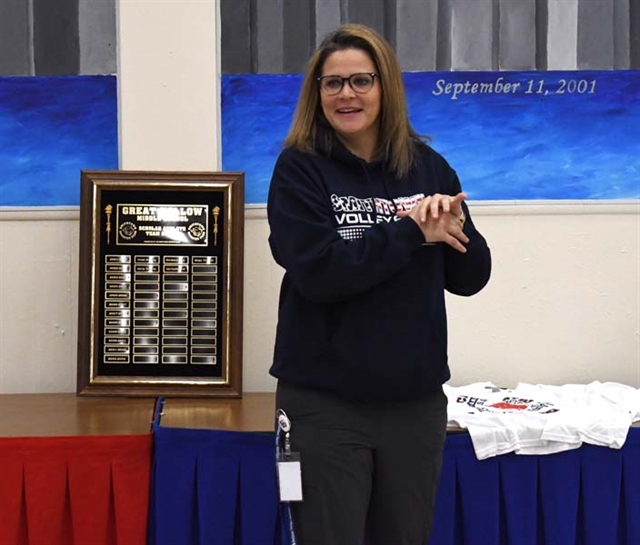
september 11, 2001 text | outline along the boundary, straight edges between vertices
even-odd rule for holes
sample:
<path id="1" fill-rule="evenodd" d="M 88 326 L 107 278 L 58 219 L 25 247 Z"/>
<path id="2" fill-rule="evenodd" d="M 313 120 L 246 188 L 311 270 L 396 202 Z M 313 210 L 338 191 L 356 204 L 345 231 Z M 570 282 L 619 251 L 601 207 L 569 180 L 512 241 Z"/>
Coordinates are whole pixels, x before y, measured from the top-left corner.
<path id="1" fill-rule="evenodd" d="M 436 87 L 432 92 L 432 96 L 447 96 L 452 100 L 457 100 L 460 96 L 474 94 L 536 94 L 540 95 L 559 94 L 594 94 L 596 89 L 596 79 L 569 79 L 561 78 L 548 84 L 544 78 L 536 79 L 530 79 L 525 81 L 511 82 L 504 76 L 500 76 L 491 81 L 483 82 L 474 82 L 470 81 L 450 83 L 445 79 L 438 79 L 435 83 Z"/>

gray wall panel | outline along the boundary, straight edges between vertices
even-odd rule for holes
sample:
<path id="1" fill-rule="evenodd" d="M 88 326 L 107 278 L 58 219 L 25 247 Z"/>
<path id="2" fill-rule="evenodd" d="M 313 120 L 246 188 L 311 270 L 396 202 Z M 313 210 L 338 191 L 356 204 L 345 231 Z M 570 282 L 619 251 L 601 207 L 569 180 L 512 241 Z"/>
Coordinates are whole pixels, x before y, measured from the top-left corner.
<path id="1" fill-rule="evenodd" d="M 284 0 L 283 10 L 283 46 L 284 58 L 283 67 L 285 73 L 301 73 L 305 71 L 308 60 L 315 46 L 315 19 L 314 14 L 315 6 L 313 0 Z"/>
<path id="2" fill-rule="evenodd" d="M 492 0 L 492 17 L 491 21 L 492 35 L 491 47 L 492 53 L 492 62 L 491 67 L 494 71 L 499 69 L 500 45 L 500 0 Z"/>
<path id="3" fill-rule="evenodd" d="M 382 33 L 396 49 L 405 70 L 574 69 L 640 69 L 640 0 L 220 0 L 222 42 L 221 53 L 223 73 L 302 72 L 313 47 L 330 31 L 346 21 L 368 24 Z M 0 75 L 58 75 L 112 73 L 116 72 L 115 13 L 117 0 L 0 0 Z"/>
<path id="4" fill-rule="evenodd" d="M 383 13 L 383 21 L 384 31 L 382 34 L 391 46 L 397 51 L 397 37 L 398 31 L 397 24 L 398 26 L 397 17 L 397 5 L 400 0 L 382 0 L 384 10 Z"/>
<path id="5" fill-rule="evenodd" d="M 635 69 L 640 69 L 640 0 L 630 0 L 629 9 L 629 18 L 630 22 L 629 26 L 630 60 L 630 68 Z"/>
<path id="6" fill-rule="evenodd" d="M 535 69 L 536 65 L 536 0 L 530 0 L 500 0 L 499 5 L 499 58 L 498 65 L 500 70 L 526 70 Z"/>
<path id="7" fill-rule="evenodd" d="M 79 73 L 79 64 L 78 9 L 77 0 L 33 0 L 34 55 L 35 75 L 73 75 Z"/>
<path id="8" fill-rule="evenodd" d="M 629 0 L 614 0 L 613 27 L 614 49 L 614 69 L 622 69 L 628 67 L 630 63 L 630 45 L 629 41 L 630 37 L 629 28 L 630 23 L 629 18 Z"/>
<path id="9" fill-rule="evenodd" d="M 33 68 L 31 46 L 32 42 L 30 12 L 30 0 L 0 0 L 0 75 L 33 75 Z"/>
<path id="10" fill-rule="evenodd" d="M 347 18 L 345 22 L 363 24 L 371 27 L 386 37 L 385 26 L 385 17 L 384 0 L 346 0 L 347 8 Z"/>
<path id="11" fill-rule="evenodd" d="M 115 74 L 117 69 L 115 0 L 79 0 L 78 9 L 79 42 L 80 56 L 80 74 Z"/>
<path id="12" fill-rule="evenodd" d="M 548 0 L 548 7 L 547 66 L 548 70 L 573 70 L 577 68 L 577 34 L 578 0 Z"/>
<path id="13" fill-rule="evenodd" d="M 282 73 L 284 66 L 283 35 L 283 0 L 255 0 L 255 47 L 252 51 L 256 54 L 257 64 L 256 68 L 258 73 Z"/>
<path id="14" fill-rule="evenodd" d="M 549 29 L 548 28 L 548 7 L 547 0 L 536 0 L 535 9 L 535 23 L 536 47 L 535 56 L 536 68 L 539 70 L 546 70 L 548 65 L 548 57 L 547 38 Z"/>
<path id="15" fill-rule="evenodd" d="M 315 46 L 319 45 L 326 35 L 340 25 L 341 21 L 341 0 L 315 0 L 315 18 L 316 22 L 315 35 Z"/>
<path id="16" fill-rule="evenodd" d="M 252 73 L 251 38 L 251 17 L 250 0 L 221 0 L 220 9 L 222 22 L 221 27 L 221 68 L 223 73 Z"/>
<path id="17" fill-rule="evenodd" d="M 395 25 L 396 29 L 396 50 L 404 71 L 436 70 L 437 47 L 438 3 L 433 0 L 422 2 L 417 2 L 413 0 L 397 0 Z"/>
<path id="18" fill-rule="evenodd" d="M 439 0 L 438 5 L 437 40 L 436 63 L 436 69 L 440 71 L 446 71 L 451 70 L 452 60 L 451 61 L 452 38 L 452 21 L 453 13 L 452 0 Z"/>
<path id="19" fill-rule="evenodd" d="M 493 35 L 494 31 L 493 16 L 493 4 L 492 0 L 451 0 L 452 10 L 452 35 L 451 68 L 455 70 L 491 70 L 493 66 Z"/>
<path id="20" fill-rule="evenodd" d="M 613 0 L 578 0 L 578 25 L 577 48 L 577 69 L 611 69 L 614 63 L 613 14 Z"/>

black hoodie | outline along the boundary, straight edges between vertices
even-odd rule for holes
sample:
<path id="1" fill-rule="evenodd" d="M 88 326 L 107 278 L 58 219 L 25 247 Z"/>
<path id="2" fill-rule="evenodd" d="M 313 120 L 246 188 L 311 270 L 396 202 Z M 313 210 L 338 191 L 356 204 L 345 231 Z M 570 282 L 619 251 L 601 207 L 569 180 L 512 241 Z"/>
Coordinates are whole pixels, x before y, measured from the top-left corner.
<path id="1" fill-rule="evenodd" d="M 291 148 L 282 152 L 273 171 L 268 200 L 269 242 L 275 261 L 285 269 L 281 289 L 274 359 L 270 372 L 275 377 L 302 386 L 326 390 L 354 399 L 413 399 L 434 391 L 450 378 L 447 357 L 447 328 L 444 290 L 460 295 L 473 295 L 483 288 L 491 275 L 491 256 L 485 240 L 474 226 L 465 202 L 462 206 L 467 219 L 463 230 L 470 240 L 465 255 L 442 243 L 426 245 L 423 233 L 411 217 L 398 218 L 395 210 L 409 209 L 426 196 L 437 193 L 454 195 L 462 191 L 457 175 L 442 156 L 426 145 L 418 144 L 420 159 L 409 175 L 399 181 L 387 172 L 383 163 L 366 163 L 338 143 L 329 154 L 307 154 Z"/>

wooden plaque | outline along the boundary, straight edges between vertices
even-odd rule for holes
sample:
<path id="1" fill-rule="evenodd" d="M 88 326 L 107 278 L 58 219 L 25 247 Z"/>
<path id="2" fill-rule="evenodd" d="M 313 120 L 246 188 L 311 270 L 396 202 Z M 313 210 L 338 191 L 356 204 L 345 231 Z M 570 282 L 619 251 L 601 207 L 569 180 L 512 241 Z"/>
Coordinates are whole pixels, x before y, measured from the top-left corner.
<path id="1" fill-rule="evenodd" d="M 243 173 L 195 172 L 82 171 L 81 177 L 77 395 L 208 397 L 242 397 L 242 334 L 244 211 L 244 177 Z"/>

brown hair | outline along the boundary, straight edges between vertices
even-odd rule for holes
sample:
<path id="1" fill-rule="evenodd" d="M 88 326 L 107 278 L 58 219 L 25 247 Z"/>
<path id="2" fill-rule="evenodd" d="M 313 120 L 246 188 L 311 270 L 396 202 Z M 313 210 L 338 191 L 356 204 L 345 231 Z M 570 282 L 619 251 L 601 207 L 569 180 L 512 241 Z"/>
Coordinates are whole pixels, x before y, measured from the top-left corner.
<path id="1" fill-rule="evenodd" d="M 408 174 L 416 158 L 416 143 L 421 140 L 420 136 L 414 131 L 409 122 L 403 81 L 400 66 L 395 53 L 387 41 L 370 28 L 363 25 L 345 24 L 327 36 L 313 54 L 308 63 L 292 125 L 284 143 L 284 148 L 295 148 L 311 153 L 316 152 L 316 139 L 319 135 L 319 125 L 328 126 L 320 105 L 318 78 L 322 75 L 321 71 L 328 56 L 337 51 L 352 49 L 362 50 L 369 55 L 375 65 L 382 92 L 380 119 L 380 134 L 375 154 L 376 160 L 386 160 L 390 172 L 399 178 Z M 324 139 L 319 144 L 326 150 L 331 150 L 335 137 L 333 130 L 326 130 L 321 132 Z"/>

